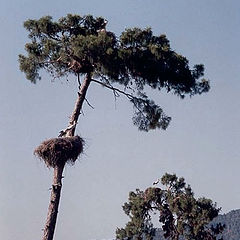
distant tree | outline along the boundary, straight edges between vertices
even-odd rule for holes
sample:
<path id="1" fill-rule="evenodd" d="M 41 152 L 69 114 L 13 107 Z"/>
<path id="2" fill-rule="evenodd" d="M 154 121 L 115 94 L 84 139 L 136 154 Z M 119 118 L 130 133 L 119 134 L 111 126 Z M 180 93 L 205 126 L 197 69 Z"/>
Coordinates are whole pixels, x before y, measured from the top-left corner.
<path id="1" fill-rule="evenodd" d="M 129 201 L 124 204 L 123 209 L 126 214 L 130 217 L 130 221 L 126 224 L 125 228 L 117 229 L 116 232 L 117 239 L 122 240 L 140 240 L 144 239 L 151 240 L 154 238 L 156 231 L 151 220 L 153 213 L 158 214 L 161 225 L 164 235 L 161 239 L 177 240 L 181 239 L 190 240 L 216 240 L 218 235 L 223 231 L 224 226 L 220 223 L 215 223 L 213 226 L 208 224 L 216 217 L 217 217 L 220 210 L 210 199 L 202 198 L 196 199 L 190 186 L 186 184 L 184 178 L 178 178 L 176 175 L 166 174 L 160 179 L 166 189 L 162 189 L 158 187 L 150 187 L 143 191 L 138 190 L 129 193 Z"/>
<path id="2" fill-rule="evenodd" d="M 115 97 L 122 95 L 126 96 L 133 105 L 135 110 L 133 118 L 133 123 L 138 126 L 139 130 L 147 131 L 158 128 L 162 129 L 166 129 L 170 122 L 171 118 L 164 114 L 163 110 L 150 98 L 146 92 L 146 87 L 158 90 L 164 89 L 182 98 L 186 95 L 190 95 L 201 94 L 209 90 L 209 85 L 208 81 L 204 79 L 200 79 L 204 73 L 204 69 L 203 65 L 195 65 L 191 70 L 186 58 L 172 50 L 168 40 L 165 35 L 154 36 L 150 28 L 143 29 L 137 28 L 127 29 L 117 38 L 113 32 L 106 30 L 107 21 L 101 17 L 95 18 L 91 15 L 81 16 L 68 14 L 66 17 L 61 18 L 56 22 L 49 16 L 43 17 L 38 20 L 28 20 L 24 22 L 24 27 L 28 30 L 29 34 L 30 42 L 25 45 L 26 55 L 19 55 L 20 70 L 26 74 L 26 78 L 35 84 L 40 78 L 40 70 L 46 70 L 54 79 L 66 76 L 70 74 L 75 75 L 79 84 L 79 89 L 76 103 L 67 128 L 60 133 L 59 137 L 73 137 L 78 119 L 81 112 L 83 103 L 86 99 L 86 94 L 90 84 L 95 83 L 113 91 Z M 52 193 L 47 222 L 44 232 L 44 240 L 53 238 L 61 189 L 61 178 L 65 163 L 61 164 L 53 165 L 55 178 L 54 183 L 55 189 Z M 83 75 L 83 81 L 79 81 Z M 46 155 L 44 151 L 42 155 Z"/>

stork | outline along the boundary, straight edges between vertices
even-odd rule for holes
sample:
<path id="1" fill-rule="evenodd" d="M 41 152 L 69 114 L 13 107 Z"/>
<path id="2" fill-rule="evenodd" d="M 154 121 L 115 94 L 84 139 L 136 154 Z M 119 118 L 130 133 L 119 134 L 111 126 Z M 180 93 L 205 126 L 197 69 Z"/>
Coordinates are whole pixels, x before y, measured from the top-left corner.
<path id="1" fill-rule="evenodd" d="M 77 122 L 75 120 L 74 123 L 68 126 L 66 129 L 62 130 L 59 132 L 59 136 L 57 137 L 62 137 L 66 135 L 67 131 L 69 131 L 73 129 L 75 127 L 76 127 Z"/>
<path id="2" fill-rule="evenodd" d="M 106 31 L 106 26 L 108 22 L 107 20 L 104 20 L 103 25 L 102 23 L 101 29 L 97 30 L 98 33 L 103 32 L 105 33 Z"/>
<path id="3" fill-rule="evenodd" d="M 152 185 L 157 185 L 160 181 L 160 179 L 158 179 L 152 183 L 154 184 Z"/>

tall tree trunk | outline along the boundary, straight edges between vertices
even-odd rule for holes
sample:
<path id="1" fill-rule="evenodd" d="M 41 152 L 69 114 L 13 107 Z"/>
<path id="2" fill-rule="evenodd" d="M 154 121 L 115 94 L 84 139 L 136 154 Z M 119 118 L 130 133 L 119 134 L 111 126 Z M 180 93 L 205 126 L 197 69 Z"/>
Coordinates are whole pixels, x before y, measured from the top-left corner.
<path id="1" fill-rule="evenodd" d="M 57 166 L 54 168 L 53 181 L 51 193 L 50 203 L 49 204 L 47 218 L 44 230 L 44 232 L 42 240 L 52 240 L 54 235 L 55 228 L 57 219 L 58 209 L 60 199 L 62 184 L 62 175 L 64 168 L 64 164 L 61 166 Z M 91 81 L 91 74 L 87 73 L 85 78 L 78 93 L 78 97 L 72 114 L 69 123 L 69 125 L 73 125 L 75 123 L 77 123 L 82 107 L 84 101 L 86 96 L 87 91 Z M 74 136 L 75 132 L 76 125 L 75 124 L 74 127 L 67 132 L 65 136 Z"/>
<path id="2" fill-rule="evenodd" d="M 53 238 L 55 228 L 56 224 L 58 209 L 60 198 L 61 191 L 62 185 L 62 174 L 64 167 L 64 165 L 60 166 L 57 166 L 54 168 L 53 181 L 51 193 L 51 196 L 49 205 L 47 218 L 44 231 L 43 239 L 46 240 L 52 240 Z"/>

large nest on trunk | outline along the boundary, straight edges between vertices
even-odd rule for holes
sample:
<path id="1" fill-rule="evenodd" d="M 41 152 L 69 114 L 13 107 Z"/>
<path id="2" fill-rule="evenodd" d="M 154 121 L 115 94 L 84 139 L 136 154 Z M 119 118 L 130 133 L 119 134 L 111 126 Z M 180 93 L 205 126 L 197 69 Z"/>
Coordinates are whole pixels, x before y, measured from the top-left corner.
<path id="1" fill-rule="evenodd" d="M 66 163 L 68 163 L 73 164 L 77 159 L 80 154 L 83 150 L 83 144 L 84 142 L 82 138 L 78 136 L 74 136 L 72 137 L 66 137 L 54 138 L 47 140 L 43 142 L 34 150 L 34 154 L 38 156 L 39 158 L 43 160 L 48 167 L 53 167 L 62 165 Z"/>

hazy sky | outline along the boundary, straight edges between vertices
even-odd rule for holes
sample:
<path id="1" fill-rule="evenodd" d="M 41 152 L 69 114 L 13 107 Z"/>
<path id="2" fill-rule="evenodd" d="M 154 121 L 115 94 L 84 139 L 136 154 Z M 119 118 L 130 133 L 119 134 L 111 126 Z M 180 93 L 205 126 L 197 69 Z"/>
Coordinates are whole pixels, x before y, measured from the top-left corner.
<path id="1" fill-rule="evenodd" d="M 151 0 L 147 1 L 139 0 L 89 0 L 85 1 L 69 0 L 48 1 L 18 0 L 0 0 L 0 26 L 1 30 L 0 47 L 0 216 L 0 238 L 6 240 L 33 240 L 41 239 L 49 200 L 52 172 L 33 156 L 33 150 L 43 140 L 56 136 L 60 130 L 66 127 L 77 95 L 77 83 L 74 79 L 52 82 L 49 76 L 44 74 L 42 80 L 35 85 L 26 80 L 24 74 L 19 71 L 17 59 L 19 53 L 24 53 L 24 45 L 27 40 L 27 34 L 22 25 L 24 20 L 31 18 L 38 18 L 44 15 L 52 15 L 56 19 L 69 13 L 83 14 L 92 14 L 96 16 L 104 16 L 109 22 L 108 28 L 118 34 L 127 27 L 152 27 L 155 34 L 165 33 L 171 42 L 172 48 L 186 56 L 191 64 L 204 63 L 206 68 L 206 76 L 211 82 L 211 91 L 207 94 L 181 100 L 175 96 L 162 93 L 152 93 L 155 100 L 173 119 L 167 131 L 154 131 L 147 133 L 139 132 L 131 121 L 133 108 L 123 97 L 115 103 L 111 92 L 92 84 L 88 93 L 88 99 L 95 109 L 84 106 L 84 115 L 80 118 L 77 131 L 86 141 L 85 153 L 75 165 L 65 170 L 62 195 L 55 239 L 60 240 L 85 240 L 109 238 L 114 237 L 116 226 L 123 227 L 127 220 L 121 207 L 128 197 L 128 192 L 137 188 L 143 189 L 151 185 L 154 180 L 167 172 L 183 176 L 192 187 L 197 196 L 204 196 L 213 199 L 226 212 L 240 207 L 240 155 L 239 151 L 240 139 L 240 103 L 239 99 L 240 85 L 239 78 L 240 54 L 240 3 L 236 0 Z"/>

